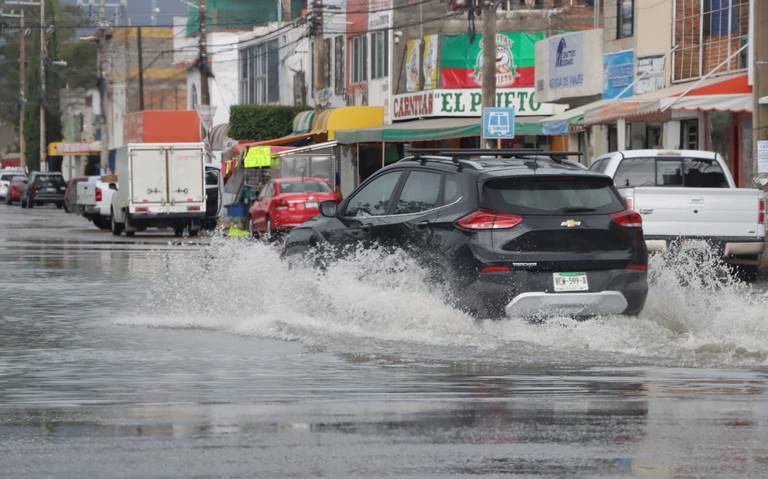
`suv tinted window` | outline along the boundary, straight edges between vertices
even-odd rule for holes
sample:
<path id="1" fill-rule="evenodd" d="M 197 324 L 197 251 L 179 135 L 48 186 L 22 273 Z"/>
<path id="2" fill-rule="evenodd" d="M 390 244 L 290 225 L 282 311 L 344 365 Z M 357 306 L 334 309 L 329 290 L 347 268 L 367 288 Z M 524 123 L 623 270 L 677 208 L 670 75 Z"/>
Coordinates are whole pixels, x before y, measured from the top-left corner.
<path id="1" fill-rule="evenodd" d="M 352 197 L 346 207 L 345 216 L 357 217 L 378 216 L 386 214 L 394 190 L 397 185 L 401 175 L 401 171 L 396 171 L 379 176 L 365 186 Z"/>
<path id="2" fill-rule="evenodd" d="M 46 175 L 37 175 L 35 178 L 35 182 L 37 185 L 50 186 L 64 186 L 63 176 L 57 175 Z"/>
<path id="3" fill-rule="evenodd" d="M 685 173 L 684 183 L 686 187 L 719 188 L 728 188 L 728 181 L 722 169 L 716 160 L 698 159 L 685 159 Z"/>
<path id="4" fill-rule="evenodd" d="M 656 186 L 655 161 L 651 158 L 626 158 L 621 161 L 614 178 L 615 185 L 620 188 L 623 187 Z"/>
<path id="5" fill-rule="evenodd" d="M 446 175 L 445 178 L 444 197 L 443 204 L 447 205 L 453 203 L 461 197 L 462 193 L 461 189 L 460 184 L 455 175 Z"/>
<path id="6" fill-rule="evenodd" d="M 589 168 L 590 170 L 603 173 L 608 162 L 609 158 L 601 158 L 594 162 Z"/>
<path id="7" fill-rule="evenodd" d="M 482 207 L 495 211 L 507 213 L 541 215 L 571 213 L 598 213 L 602 214 L 622 211 L 625 207 L 623 202 L 613 188 L 609 179 L 553 176 L 551 177 L 519 178 L 495 180 L 486 183 L 483 190 Z"/>
<path id="8" fill-rule="evenodd" d="M 395 208 L 394 214 L 404 214 L 415 213 L 428 210 L 439 206 L 440 187 L 443 176 L 438 173 L 419 171 L 412 171 L 407 178 Z"/>

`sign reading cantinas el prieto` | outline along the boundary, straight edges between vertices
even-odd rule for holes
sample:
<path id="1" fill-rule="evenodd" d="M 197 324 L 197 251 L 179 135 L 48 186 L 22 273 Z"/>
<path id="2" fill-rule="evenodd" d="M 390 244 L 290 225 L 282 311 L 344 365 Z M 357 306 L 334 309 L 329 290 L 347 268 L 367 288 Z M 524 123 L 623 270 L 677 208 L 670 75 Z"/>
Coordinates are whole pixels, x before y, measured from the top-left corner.
<path id="1" fill-rule="evenodd" d="M 480 117 L 482 113 L 482 91 L 478 89 L 440 89 L 436 90 L 396 95 L 392 99 L 393 120 L 404 120 L 422 117 Z M 496 93 L 496 107 L 505 108 L 515 108 L 517 116 L 548 116 L 555 114 L 555 105 L 551 103 L 540 103 L 536 100 L 534 88 L 511 88 L 509 89 L 498 89 Z"/>

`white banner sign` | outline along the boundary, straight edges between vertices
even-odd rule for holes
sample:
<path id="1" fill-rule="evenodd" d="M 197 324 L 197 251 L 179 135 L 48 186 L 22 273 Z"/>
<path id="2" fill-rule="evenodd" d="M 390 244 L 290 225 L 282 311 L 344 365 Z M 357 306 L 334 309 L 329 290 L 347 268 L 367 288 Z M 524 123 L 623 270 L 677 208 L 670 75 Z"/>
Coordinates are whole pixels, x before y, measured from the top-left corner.
<path id="1" fill-rule="evenodd" d="M 664 55 L 639 57 L 636 66 L 636 72 L 638 80 L 634 86 L 634 91 L 635 95 L 647 93 L 655 91 L 665 87 L 664 68 Z"/>
<path id="2" fill-rule="evenodd" d="M 584 85 L 583 64 L 583 32 L 574 32 L 549 39 L 549 89 L 554 90 L 558 89 L 578 87 Z"/>
<path id="3" fill-rule="evenodd" d="M 482 93 L 480 89 L 439 89 L 430 91 L 395 95 L 393 99 L 393 120 L 403 120 L 424 117 L 482 117 Z M 497 89 L 495 106 L 502 108 L 516 108 L 516 116 L 548 116 L 555 114 L 555 105 L 551 103 L 540 103 L 536 100 L 534 88 Z"/>

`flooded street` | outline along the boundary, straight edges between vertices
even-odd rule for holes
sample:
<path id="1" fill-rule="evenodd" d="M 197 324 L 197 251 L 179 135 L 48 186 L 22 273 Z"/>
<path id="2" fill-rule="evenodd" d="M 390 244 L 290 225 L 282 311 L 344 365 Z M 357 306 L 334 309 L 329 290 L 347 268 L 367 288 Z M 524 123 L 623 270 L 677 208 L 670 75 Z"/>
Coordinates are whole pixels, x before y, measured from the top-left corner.
<path id="1" fill-rule="evenodd" d="M 768 477 L 768 299 L 765 282 L 749 286 L 730 281 L 715 265 L 656 258 L 651 263 L 652 286 L 645 312 L 638 318 L 609 317 L 580 322 L 558 317 L 539 325 L 518 321 L 475 321 L 451 306 L 424 281 L 425 275 L 408 257 L 369 251 L 330 267 L 324 275 L 301 266 L 287 267 L 272 247 L 245 240 L 183 239 L 156 234 L 117 239 L 80 218 L 49 207 L 30 209 L 0 205 L 0 478 L 99 477 L 175 478 L 284 477 Z"/>

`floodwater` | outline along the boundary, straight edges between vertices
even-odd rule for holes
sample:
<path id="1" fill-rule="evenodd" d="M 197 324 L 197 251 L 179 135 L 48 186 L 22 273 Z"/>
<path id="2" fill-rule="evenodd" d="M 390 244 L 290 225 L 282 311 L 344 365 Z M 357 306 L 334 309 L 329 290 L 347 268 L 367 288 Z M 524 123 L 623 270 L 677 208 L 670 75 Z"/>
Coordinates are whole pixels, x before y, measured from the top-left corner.
<path id="1" fill-rule="evenodd" d="M 449 305 L 450 301 L 426 285 L 423 272 L 408 257 L 367 251 L 332 266 L 325 274 L 281 262 L 274 248 L 246 240 L 205 239 L 181 240 L 159 234 L 119 240 L 81 219 L 50 207 L 28 210 L 0 205 L 0 478 L 352 477 L 768 477 L 768 298 L 765 284 L 746 285 L 730 280 L 712 259 L 654 258 L 651 267 L 653 284 L 647 308 L 639 318 L 608 317 L 578 323 L 564 316 L 533 325 L 518 320 L 475 321 Z"/>

